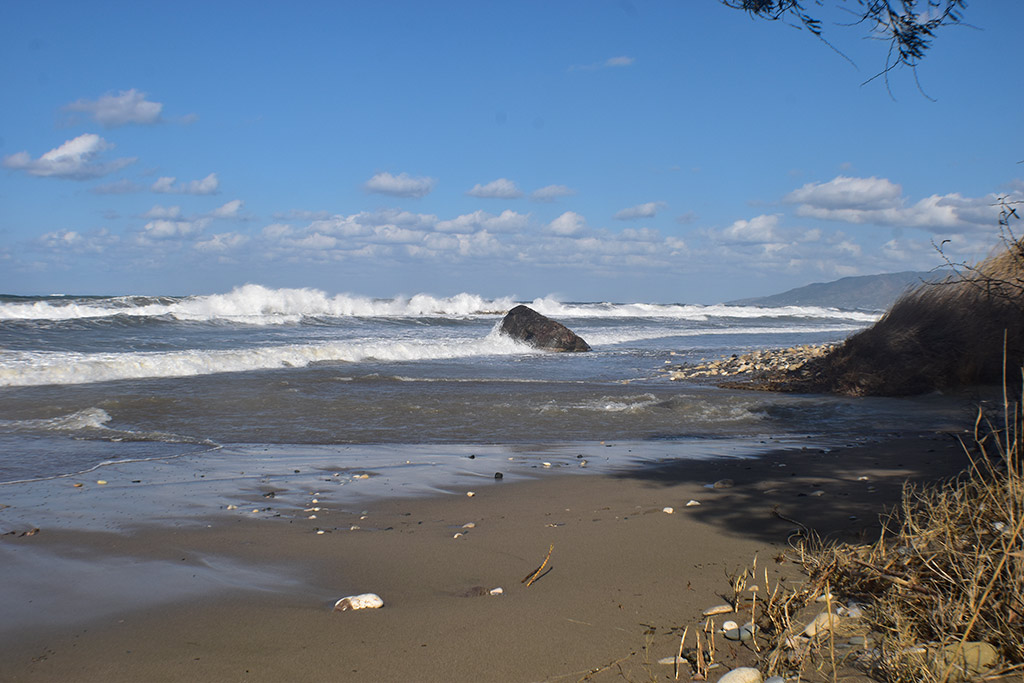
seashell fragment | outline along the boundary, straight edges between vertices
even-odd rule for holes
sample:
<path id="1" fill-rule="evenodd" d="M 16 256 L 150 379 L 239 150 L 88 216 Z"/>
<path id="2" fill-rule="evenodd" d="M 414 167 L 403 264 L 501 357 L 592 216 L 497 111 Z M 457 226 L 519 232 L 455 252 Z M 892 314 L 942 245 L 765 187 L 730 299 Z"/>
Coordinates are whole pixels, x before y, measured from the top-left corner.
<path id="1" fill-rule="evenodd" d="M 345 597 L 337 601 L 334 606 L 333 611 L 343 611 L 365 609 L 374 609 L 382 607 L 384 603 L 380 597 L 372 592 Z"/>
<path id="2" fill-rule="evenodd" d="M 462 524 L 462 528 L 467 529 L 472 529 L 476 527 L 476 524 L 473 522 L 469 522 L 463 525 Z"/>
<path id="3" fill-rule="evenodd" d="M 237 505 L 231 504 L 230 504 L 226 506 L 227 511 L 228 510 L 233 510 L 237 509 Z"/>
<path id="4" fill-rule="evenodd" d="M 686 503 L 685 507 L 699 506 L 700 502 L 696 500 L 691 500 Z"/>
<path id="5" fill-rule="evenodd" d="M 677 655 L 673 657 L 665 657 L 658 660 L 658 664 L 667 665 L 680 665 L 689 664 L 688 660 L 683 657 Z"/>
<path id="6" fill-rule="evenodd" d="M 97 480 L 96 484 L 97 483 L 99 485 L 106 485 L 108 481 L 100 479 L 102 480 Z"/>
<path id="7" fill-rule="evenodd" d="M 732 605 L 727 604 L 723 604 L 708 608 L 702 612 L 702 616 L 710 616 L 730 613 L 734 611 Z"/>
<path id="8" fill-rule="evenodd" d="M 673 514 L 674 512 L 674 508 L 670 507 L 663 507 L 662 511 L 667 514 Z"/>
<path id="9" fill-rule="evenodd" d="M 473 497 L 476 495 L 475 492 L 471 491 L 466 492 L 466 494 L 467 497 Z"/>
<path id="10" fill-rule="evenodd" d="M 762 683 L 763 678 L 759 670 L 751 667 L 740 667 L 730 671 L 719 679 L 719 683 Z"/>
<path id="11" fill-rule="evenodd" d="M 503 590 L 500 586 L 490 590 L 489 593 L 490 595 L 494 596 L 503 594 Z"/>

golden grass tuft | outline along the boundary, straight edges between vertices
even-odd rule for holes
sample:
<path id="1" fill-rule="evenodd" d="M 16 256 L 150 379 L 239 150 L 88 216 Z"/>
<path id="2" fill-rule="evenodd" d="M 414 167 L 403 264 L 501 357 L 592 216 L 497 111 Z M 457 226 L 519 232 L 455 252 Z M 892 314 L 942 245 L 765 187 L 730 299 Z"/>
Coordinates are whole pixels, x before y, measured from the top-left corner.
<path id="1" fill-rule="evenodd" d="M 776 589 L 765 602 L 758 630 L 768 641 L 762 668 L 769 674 L 834 680 L 855 669 L 886 682 L 921 681 L 940 683 L 983 677 L 990 679 L 1024 671 L 1024 414 L 1019 406 L 1004 402 L 1004 414 L 997 426 L 979 412 L 972 443 L 964 445 L 972 465 L 956 479 L 921 487 L 905 486 L 900 506 L 886 519 L 879 539 L 870 545 L 827 545 L 812 539 L 797 548 L 808 579 L 797 588 Z M 860 606 L 864 615 L 857 619 L 841 618 L 837 627 L 812 638 L 800 637 L 811 613 L 840 613 L 851 602 Z M 856 633 L 867 636 L 868 645 L 837 654 L 836 639 Z M 983 667 L 973 665 L 980 651 L 990 648 L 972 643 L 985 642 L 995 650 L 993 660 Z M 829 596 L 824 606 L 814 602 L 818 596 Z"/>

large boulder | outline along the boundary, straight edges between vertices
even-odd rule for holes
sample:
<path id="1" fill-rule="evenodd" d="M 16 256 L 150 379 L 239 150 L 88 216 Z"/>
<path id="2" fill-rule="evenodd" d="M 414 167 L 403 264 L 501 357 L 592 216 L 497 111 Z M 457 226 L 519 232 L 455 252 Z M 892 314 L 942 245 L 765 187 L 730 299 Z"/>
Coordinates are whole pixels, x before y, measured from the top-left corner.
<path id="1" fill-rule="evenodd" d="M 563 325 L 539 313 L 524 305 L 519 305 L 509 311 L 502 321 L 501 332 L 512 338 L 529 344 L 537 348 L 554 351 L 579 352 L 590 351 L 591 347 L 580 337 Z"/>

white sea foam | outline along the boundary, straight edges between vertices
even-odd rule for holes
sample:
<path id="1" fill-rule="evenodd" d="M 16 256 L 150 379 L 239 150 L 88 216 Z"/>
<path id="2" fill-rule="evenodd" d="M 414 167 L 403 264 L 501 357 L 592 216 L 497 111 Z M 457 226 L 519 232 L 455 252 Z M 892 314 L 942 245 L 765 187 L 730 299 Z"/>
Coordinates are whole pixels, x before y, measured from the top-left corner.
<path id="1" fill-rule="evenodd" d="M 17 430 L 17 429 L 33 431 L 74 431 L 86 429 L 105 429 L 105 424 L 111 420 L 111 416 L 102 408 L 91 407 L 70 414 L 50 418 L 19 420 L 0 420 L 0 428 Z"/>
<path id="2" fill-rule="evenodd" d="M 287 367 L 303 367 L 316 363 L 356 362 L 372 360 L 387 362 L 429 360 L 530 353 L 537 351 L 493 331 L 481 339 L 433 341 L 404 340 L 357 341 L 321 344 L 271 346 L 238 349 L 186 350 L 167 352 L 85 353 L 58 352 L 5 353 L 0 366 L 0 386 L 26 386 L 80 384 L 129 379 L 181 377 L 221 373 L 266 370 Z"/>
<path id="3" fill-rule="evenodd" d="M 0 320 L 68 320 L 118 317 L 167 317 L 177 320 L 199 322 L 220 320 L 253 325 L 292 324 L 308 318 L 371 317 L 447 317 L 500 316 L 517 304 L 512 297 L 490 299 L 475 294 L 463 293 L 450 297 L 435 297 L 427 294 L 387 299 L 377 299 L 346 294 L 330 295 L 318 289 L 269 288 L 249 283 L 227 293 L 178 298 L 120 297 L 105 299 L 64 299 L 1 303 Z M 705 321 L 710 319 L 792 318 L 840 319 L 868 323 L 879 318 L 877 314 L 808 306 L 793 306 L 773 308 L 750 306 L 633 303 L 563 303 L 550 297 L 536 299 L 528 304 L 540 313 L 557 319 L 606 318 L 637 318 Z"/>

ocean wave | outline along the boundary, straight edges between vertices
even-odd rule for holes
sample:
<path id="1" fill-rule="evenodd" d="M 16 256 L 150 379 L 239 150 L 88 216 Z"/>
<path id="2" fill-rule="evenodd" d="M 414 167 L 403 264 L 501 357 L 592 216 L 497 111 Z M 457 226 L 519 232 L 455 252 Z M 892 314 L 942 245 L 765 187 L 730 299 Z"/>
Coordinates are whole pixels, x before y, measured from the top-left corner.
<path id="1" fill-rule="evenodd" d="M 181 297 L 158 297 L 128 296 L 101 298 L 50 297 L 27 301 L 20 299 L 0 302 L 0 321 L 63 321 L 119 317 L 164 318 L 187 322 L 227 322 L 250 325 L 294 324 L 308 319 L 366 317 L 438 317 L 459 318 L 502 315 L 518 303 L 513 297 L 488 298 L 466 292 L 446 298 L 425 294 L 387 299 L 378 299 L 347 294 L 329 295 L 316 288 L 271 288 L 248 283 L 227 293 Z M 838 319 L 866 323 L 878 320 L 876 314 L 809 306 L 792 306 L 772 308 L 753 306 L 633 303 L 563 303 L 552 297 L 542 297 L 527 303 L 540 313 L 558 319 L 617 319 L 636 318 L 698 321 L 767 318 L 812 319 Z"/>
<path id="2" fill-rule="evenodd" d="M 11 352 L 4 355 L 4 363 L 0 368 L 0 387 L 81 384 L 119 380 L 182 377 L 234 372 L 244 372 L 345 362 L 377 361 L 388 362 L 449 359 L 494 355 L 506 355 L 539 352 L 493 330 L 486 337 L 475 339 L 436 341 L 361 341 L 319 344 L 271 346 L 236 349 L 187 350 L 163 352 L 85 353 L 61 352 Z"/>

